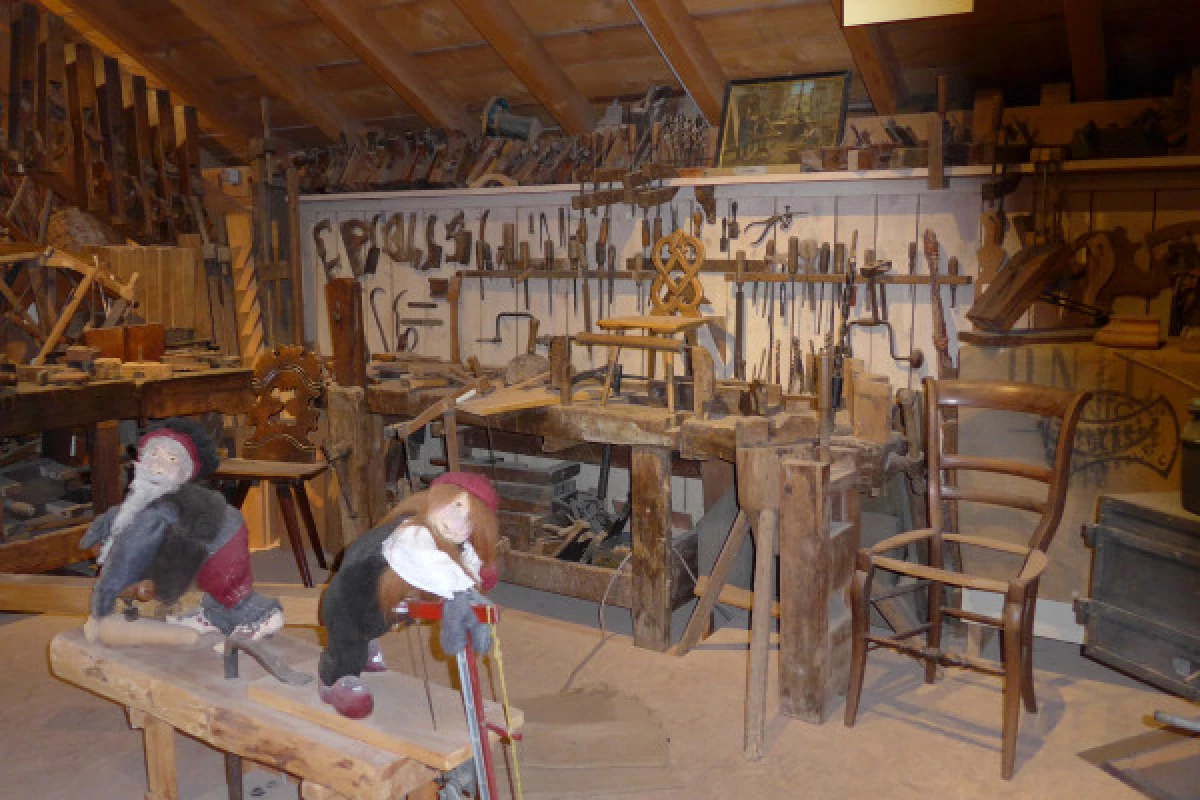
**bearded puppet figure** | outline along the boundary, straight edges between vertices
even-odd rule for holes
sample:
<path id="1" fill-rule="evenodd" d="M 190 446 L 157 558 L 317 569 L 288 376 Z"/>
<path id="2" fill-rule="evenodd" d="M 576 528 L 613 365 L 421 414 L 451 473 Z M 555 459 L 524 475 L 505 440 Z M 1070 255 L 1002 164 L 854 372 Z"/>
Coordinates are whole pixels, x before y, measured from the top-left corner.
<path id="1" fill-rule="evenodd" d="M 83 549 L 100 546 L 97 562 L 102 566 L 91 599 L 91 615 L 85 629 L 91 637 L 115 643 L 138 641 L 138 633 L 153 629 L 148 620 L 132 624 L 140 627 L 118 634 L 120 616 L 113 613 L 119 596 L 154 597 L 166 604 L 176 603 L 193 583 L 204 592 L 200 606 L 189 613 L 166 618 L 180 636 L 163 636 L 155 641 L 186 641 L 183 632 L 235 634 L 258 640 L 281 629 L 284 621 L 280 602 L 254 592 L 247 533 L 242 513 L 228 504 L 220 493 L 199 484 L 217 467 L 218 457 L 212 441 L 198 424 L 186 419 L 173 419 L 145 434 L 139 442 L 133 480 L 123 503 L 102 513 L 92 524 L 80 544 Z"/>
<path id="2" fill-rule="evenodd" d="M 480 592 L 489 591 L 497 581 L 496 557 L 498 496 L 490 482 L 480 475 L 450 471 L 436 478 L 428 489 L 404 500 L 376 527 L 347 547 L 340 570 L 334 575 L 322 599 L 322 620 L 328 632 L 328 643 L 319 660 L 319 695 L 342 715 L 356 719 L 370 715 L 374 697 L 359 677 L 363 671 L 386 671 L 377 639 L 394 626 L 406 623 L 405 602 L 443 601 L 440 642 L 445 653 L 456 654 L 464 649 L 469 638 L 478 653 L 490 651 L 490 630 L 476 619 L 472 606 L 485 601 Z"/>

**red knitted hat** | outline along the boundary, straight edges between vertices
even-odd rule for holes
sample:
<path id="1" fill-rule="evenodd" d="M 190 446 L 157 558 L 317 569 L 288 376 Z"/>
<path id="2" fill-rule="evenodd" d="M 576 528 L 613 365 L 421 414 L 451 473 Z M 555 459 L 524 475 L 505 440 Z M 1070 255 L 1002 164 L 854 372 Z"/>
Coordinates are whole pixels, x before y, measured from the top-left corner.
<path id="1" fill-rule="evenodd" d="M 455 485 L 463 489 L 482 502 L 494 513 L 498 512 L 499 500 L 497 492 L 488 478 L 478 474 L 462 472 L 446 472 L 432 480 L 431 485 L 448 484 Z"/>

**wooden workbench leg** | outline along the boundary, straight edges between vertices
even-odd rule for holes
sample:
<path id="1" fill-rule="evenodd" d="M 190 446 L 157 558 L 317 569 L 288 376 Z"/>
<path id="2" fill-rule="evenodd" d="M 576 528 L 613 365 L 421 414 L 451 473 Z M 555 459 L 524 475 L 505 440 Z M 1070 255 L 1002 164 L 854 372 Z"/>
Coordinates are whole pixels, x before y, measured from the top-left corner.
<path id="1" fill-rule="evenodd" d="M 148 786 L 146 800 L 179 800 L 175 753 L 174 729 L 163 720 L 137 709 L 129 709 L 130 726 L 143 729 Z"/>
<path id="2" fill-rule="evenodd" d="M 94 510 L 97 514 L 120 503 L 122 498 L 120 467 L 120 458 L 119 423 L 115 420 L 101 421 L 93 426 L 90 457 L 91 463 L 92 498 Z"/>
<path id="3" fill-rule="evenodd" d="M 670 645 L 671 590 L 670 583 L 671 533 L 671 450 L 662 448 L 633 446 L 631 458 L 632 512 L 632 610 L 634 645 L 664 652 Z"/>
<path id="4" fill-rule="evenodd" d="M 770 636 L 772 622 L 771 609 L 775 598 L 774 579 L 778 513 L 773 509 L 762 510 L 753 526 L 755 538 L 755 565 L 751 627 L 750 656 L 745 711 L 744 754 L 747 759 L 760 760 L 764 753 L 767 678 Z"/>
<path id="5" fill-rule="evenodd" d="M 785 459 L 782 463 L 783 489 L 779 521 L 780 669 L 781 712 L 817 724 L 823 722 L 827 699 L 834 693 L 829 690 L 830 670 L 829 613 L 831 584 L 831 564 L 826 527 L 829 465 L 825 463 Z"/>

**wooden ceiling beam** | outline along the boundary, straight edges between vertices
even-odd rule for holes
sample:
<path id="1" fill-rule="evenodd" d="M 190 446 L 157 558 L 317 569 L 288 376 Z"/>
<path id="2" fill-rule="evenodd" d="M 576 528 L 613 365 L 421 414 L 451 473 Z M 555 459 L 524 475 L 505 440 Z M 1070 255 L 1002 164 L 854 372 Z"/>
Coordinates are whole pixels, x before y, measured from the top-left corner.
<path id="1" fill-rule="evenodd" d="M 1080 102 L 1102 101 L 1107 98 L 1107 67 L 1102 4 L 1100 0 L 1064 0 L 1064 9 L 1075 101 Z"/>
<path id="2" fill-rule="evenodd" d="M 853 26 L 847 27 L 842 24 L 843 16 L 843 0 L 830 0 L 837 21 L 842 30 L 845 41 L 877 114 L 882 115 L 894 114 L 908 103 L 908 91 L 894 50 L 884 31 L 878 25 Z"/>
<path id="3" fill-rule="evenodd" d="M 285 101 L 308 119 L 328 137 L 336 141 L 343 133 L 355 137 L 361 130 L 359 123 L 344 114 L 328 94 L 317 85 L 311 73 L 298 66 L 278 48 L 256 33 L 256 27 L 238 5 L 227 0 L 170 0 L 194 24 L 212 38 L 229 56 L 258 77 L 267 90 Z"/>
<path id="4" fill-rule="evenodd" d="M 135 15 L 130 15 L 116 0 L 55 0 L 41 3 L 46 10 L 60 16 L 73 15 L 112 43 L 121 53 L 108 53 L 114 56 L 125 55 L 142 67 L 148 75 L 184 102 L 193 106 L 202 114 L 209 129 L 219 135 L 223 146 L 232 152 L 246 153 L 257 132 L 256 122 L 232 109 L 227 97 L 209 80 L 177 63 L 160 47 L 156 36 L 148 24 Z"/>
<path id="5" fill-rule="evenodd" d="M 562 68 L 552 60 L 524 21 L 506 0 L 454 0 L 456 7 L 489 43 L 511 70 L 568 134 L 590 133 L 595 125 L 597 115 L 588 100 L 572 83 Z"/>
<path id="6" fill-rule="evenodd" d="M 367 65 L 383 80 L 430 125 L 470 133 L 480 126 L 466 112 L 464 106 L 449 95 L 421 67 L 417 61 L 359 0 L 303 0 L 308 8 L 322 21 Z"/>
<path id="7" fill-rule="evenodd" d="M 628 0 L 630 6 L 655 44 L 668 66 L 691 97 L 709 123 L 715 126 L 720 123 L 727 79 L 723 69 L 689 13 L 679 0 Z"/>

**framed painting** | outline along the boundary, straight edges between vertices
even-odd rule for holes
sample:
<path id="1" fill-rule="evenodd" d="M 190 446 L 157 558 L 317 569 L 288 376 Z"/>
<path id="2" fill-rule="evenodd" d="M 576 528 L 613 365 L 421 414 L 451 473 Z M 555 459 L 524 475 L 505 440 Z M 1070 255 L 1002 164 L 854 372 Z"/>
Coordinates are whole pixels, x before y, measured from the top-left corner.
<path id="1" fill-rule="evenodd" d="M 850 72 L 840 72 L 733 81 L 727 84 L 715 163 L 717 167 L 761 166 L 802 162 L 802 151 L 841 145 L 850 81 Z"/>

